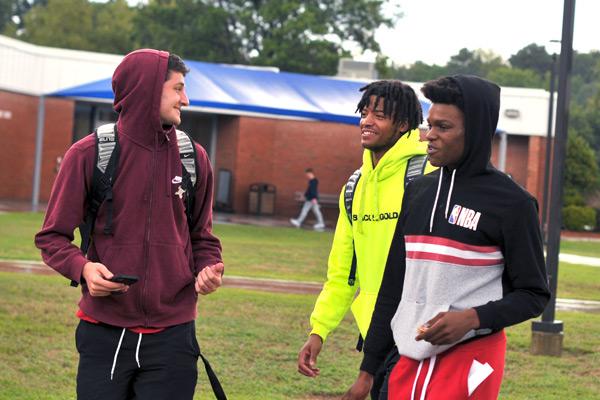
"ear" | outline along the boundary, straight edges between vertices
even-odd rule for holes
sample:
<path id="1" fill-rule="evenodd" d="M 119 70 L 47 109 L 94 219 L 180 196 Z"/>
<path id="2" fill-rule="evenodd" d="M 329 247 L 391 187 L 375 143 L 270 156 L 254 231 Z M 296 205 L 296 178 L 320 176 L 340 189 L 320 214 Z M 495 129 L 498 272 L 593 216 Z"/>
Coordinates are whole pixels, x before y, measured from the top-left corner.
<path id="1" fill-rule="evenodd" d="M 404 134 L 405 133 L 409 130 L 409 126 L 407 121 L 403 121 L 397 124 L 397 131 L 398 131 Z"/>

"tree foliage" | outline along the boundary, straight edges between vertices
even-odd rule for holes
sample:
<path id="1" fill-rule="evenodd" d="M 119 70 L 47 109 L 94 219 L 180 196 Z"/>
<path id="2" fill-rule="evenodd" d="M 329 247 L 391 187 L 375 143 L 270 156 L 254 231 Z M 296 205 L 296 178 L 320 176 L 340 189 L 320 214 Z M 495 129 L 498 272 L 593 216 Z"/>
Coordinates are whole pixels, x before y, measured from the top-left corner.
<path id="1" fill-rule="evenodd" d="M 530 70 L 536 72 L 540 77 L 544 77 L 546 73 L 550 70 L 552 63 L 552 56 L 548 54 L 545 47 L 532 43 L 523 48 L 509 58 L 510 66 L 525 70 Z"/>
<path id="2" fill-rule="evenodd" d="M 544 83 L 543 79 L 533 70 L 513 67 L 513 68 L 506 66 L 502 66 L 492 70 L 487 74 L 487 78 L 501 86 L 514 87 L 541 87 Z"/>
<path id="3" fill-rule="evenodd" d="M 209 61 L 275 66 L 287 71 L 332 75 L 336 73 L 339 58 L 348 55 L 349 47 L 377 52 L 380 48 L 375 39 L 375 30 L 381 26 L 389 26 L 400 16 L 394 13 L 384 15 L 383 6 L 390 0 L 151 0 L 131 8 L 125 0 L 111 0 L 105 3 L 92 2 L 88 0 L 52 0 L 38 1 L 16 0 L 0 0 L 0 24 L 9 24 L 13 15 L 20 14 L 23 18 L 22 26 L 6 28 L 5 32 L 35 44 L 116 53 L 124 53 L 136 47 L 150 47 L 170 50 L 186 58 Z"/>
<path id="4" fill-rule="evenodd" d="M 380 26 L 390 26 L 395 18 L 383 16 L 382 7 L 386 1 L 374 0 L 243 0 L 214 0 L 207 2 L 227 12 L 229 36 L 239 38 L 240 49 L 246 60 L 252 64 L 275 66 L 288 71 L 335 75 L 339 58 L 347 53 L 345 45 L 350 43 L 363 50 L 379 51 L 379 46 L 375 39 L 375 30 Z"/>
<path id="5" fill-rule="evenodd" d="M 26 41 L 40 45 L 83 50 L 94 50 L 95 46 L 91 40 L 92 33 L 93 9 L 90 3 L 86 0 L 49 0 L 47 5 L 37 5 L 24 15 L 24 25 L 26 29 L 22 37 Z"/>
<path id="6" fill-rule="evenodd" d="M 33 5 L 22 17 L 22 29 L 13 31 L 18 38 L 35 44 L 56 47 L 122 54 L 132 49 L 133 45 L 131 38 L 131 23 L 133 12 L 125 0 L 113 0 L 104 4 L 96 3 L 91 3 L 86 0 L 50 0 L 31 3 Z"/>
<path id="7" fill-rule="evenodd" d="M 138 47 L 148 47 L 169 50 L 185 58 L 206 61 L 230 63 L 247 63 L 243 55 L 240 51 L 240 39 L 231 33 L 228 28 L 229 22 L 229 16 L 225 10 L 203 2 L 194 0 L 151 0 L 147 5 L 140 8 L 134 18 L 134 41 Z"/>
<path id="8" fill-rule="evenodd" d="M 596 158 L 596 154 L 587 141 L 572 129 L 568 136 L 564 180 L 565 205 L 576 205 L 580 206 L 585 204 L 584 198 L 599 187 L 599 169 Z"/>
<path id="9" fill-rule="evenodd" d="M 14 36 L 17 30 L 23 27 L 23 17 L 34 5 L 46 5 L 48 0 L 0 0 L 0 32 Z"/>

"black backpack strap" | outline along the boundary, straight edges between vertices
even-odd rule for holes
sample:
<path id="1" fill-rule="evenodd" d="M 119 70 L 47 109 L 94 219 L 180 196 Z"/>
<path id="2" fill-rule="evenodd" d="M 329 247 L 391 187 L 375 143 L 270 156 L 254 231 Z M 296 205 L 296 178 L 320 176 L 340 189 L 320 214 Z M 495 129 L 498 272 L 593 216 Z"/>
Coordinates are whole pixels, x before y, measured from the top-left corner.
<path id="1" fill-rule="evenodd" d="M 112 235 L 113 203 L 113 184 L 116 172 L 118 168 L 118 164 L 120 152 L 120 148 L 116 131 L 116 123 L 114 126 L 114 143 L 112 153 L 109 158 L 104 174 L 100 177 L 101 183 L 100 188 L 104 188 L 104 193 L 101 195 L 106 203 L 107 217 L 106 223 L 103 232 L 107 235 Z"/>
<path id="2" fill-rule="evenodd" d="M 346 212 L 348 218 L 351 225 L 353 224 L 352 215 L 352 209 L 353 199 L 356 187 L 361 176 L 361 170 L 357 169 L 349 178 L 345 186 L 344 193 L 344 205 Z M 354 242 L 353 243 L 353 256 L 351 264 L 350 269 L 348 280 L 348 286 L 354 286 L 356 279 L 357 260 Z"/>
<path id="3" fill-rule="evenodd" d="M 404 183 L 405 188 L 411 181 L 424 174 L 428 159 L 427 155 L 419 155 L 411 158 L 408 162 L 406 169 Z"/>
<path id="4" fill-rule="evenodd" d="M 344 193 L 344 204 L 347 216 L 349 220 L 352 226 L 352 208 L 354 193 L 359 180 L 361 176 L 361 170 L 357 169 L 349 178 L 345 186 Z"/>
<path id="5" fill-rule="evenodd" d="M 189 228 L 191 229 L 192 225 L 192 219 L 194 207 L 194 196 L 197 179 L 196 148 L 192 139 L 184 131 L 176 130 L 177 140 L 182 166 L 182 187 L 184 190 L 184 201 Z"/>
<path id="6" fill-rule="evenodd" d="M 364 338 L 363 340 L 362 334 L 359 333 L 359 334 L 356 346 L 355 347 L 356 351 L 361 352 L 362 352 L 364 343 Z"/>
<path id="7" fill-rule="evenodd" d="M 100 207 L 105 200 L 107 201 L 107 222 L 103 232 L 106 234 L 112 234 L 113 197 L 112 188 L 115 173 L 118 167 L 118 161 L 120 150 L 117 134 L 116 124 L 107 124 L 99 127 L 94 132 L 96 145 L 95 148 L 95 165 L 93 173 L 91 186 L 88 191 L 87 198 L 87 206 L 83 222 L 79 227 L 81 238 L 81 243 L 80 247 L 84 255 L 88 252 L 90 246 L 95 225 L 95 221 Z M 77 287 L 77 282 L 71 280 L 71 286 Z"/>
<path id="8" fill-rule="evenodd" d="M 204 364 L 210 384 L 217 400 L 228 400 L 221 385 L 208 360 L 200 352 L 200 356 Z"/>

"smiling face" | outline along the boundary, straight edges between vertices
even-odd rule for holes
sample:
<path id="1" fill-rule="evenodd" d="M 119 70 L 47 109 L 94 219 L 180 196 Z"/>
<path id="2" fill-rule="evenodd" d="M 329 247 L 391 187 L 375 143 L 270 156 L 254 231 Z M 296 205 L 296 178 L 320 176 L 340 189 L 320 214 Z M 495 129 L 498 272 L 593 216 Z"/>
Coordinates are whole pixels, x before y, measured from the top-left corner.
<path id="1" fill-rule="evenodd" d="M 429 111 L 428 121 L 429 129 L 425 137 L 429 142 L 427 150 L 430 164 L 437 167 L 447 166 L 451 168 L 457 167 L 464 153 L 465 143 L 464 117 L 463 113 L 457 106 L 453 105 L 438 103 L 433 103 Z"/>
<path id="2" fill-rule="evenodd" d="M 380 98 L 376 108 L 375 105 L 376 96 L 371 96 L 370 101 L 368 106 L 362 109 L 360 122 L 361 136 L 361 146 L 372 151 L 374 161 L 378 160 L 395 144 L 405 131 L 407 125 L 405 122 L 400 124 L 395 124 L 390 116 L 384 115 L 384 99 Z"/>
<path id="3" fill-rule="evenodd" d="M 160 120 L 163 125 L 173 125 L 178 126 L 181 122 L 181 107 L 189 105 L 189 100 L 185 91 L 185 86 L 184 77 L 182 73 L 174 71 L 169 71 L 168 79 L 164 83 L 161 97 L 160 110 Z"/>

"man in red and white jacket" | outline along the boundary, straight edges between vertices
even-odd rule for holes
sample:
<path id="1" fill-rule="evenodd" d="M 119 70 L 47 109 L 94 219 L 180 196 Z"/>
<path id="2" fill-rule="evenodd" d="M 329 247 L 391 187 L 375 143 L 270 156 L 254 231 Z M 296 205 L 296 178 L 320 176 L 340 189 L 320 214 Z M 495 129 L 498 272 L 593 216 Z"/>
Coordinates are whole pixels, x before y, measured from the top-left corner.
<path id="1" fill-rule="evenodd" d="M 429 160 L 438 170 L 413 181 L 406 188 L 401 215 L 393 239 L 383 280 L 366 340 L 360 375 L 343 399 L 365 399 L 377 366 L 395 343 L 400 359 L 389 371 L 387 393 L 379 399 L 471 399 L 488 400 L 497 398 L 502 380 L 506 347 L 506 339 L 503 328 L 537 316 L 542 312 L 550 296 L 548 288 L 536 200 L 509 177 L 490 165 L 491 148 L 499 113 L 500 87 L 479 77 L 459 75 L 427 82 L 421 90 L 432 103 L 428 118 L 429 130 L 427 134 Z"/>

